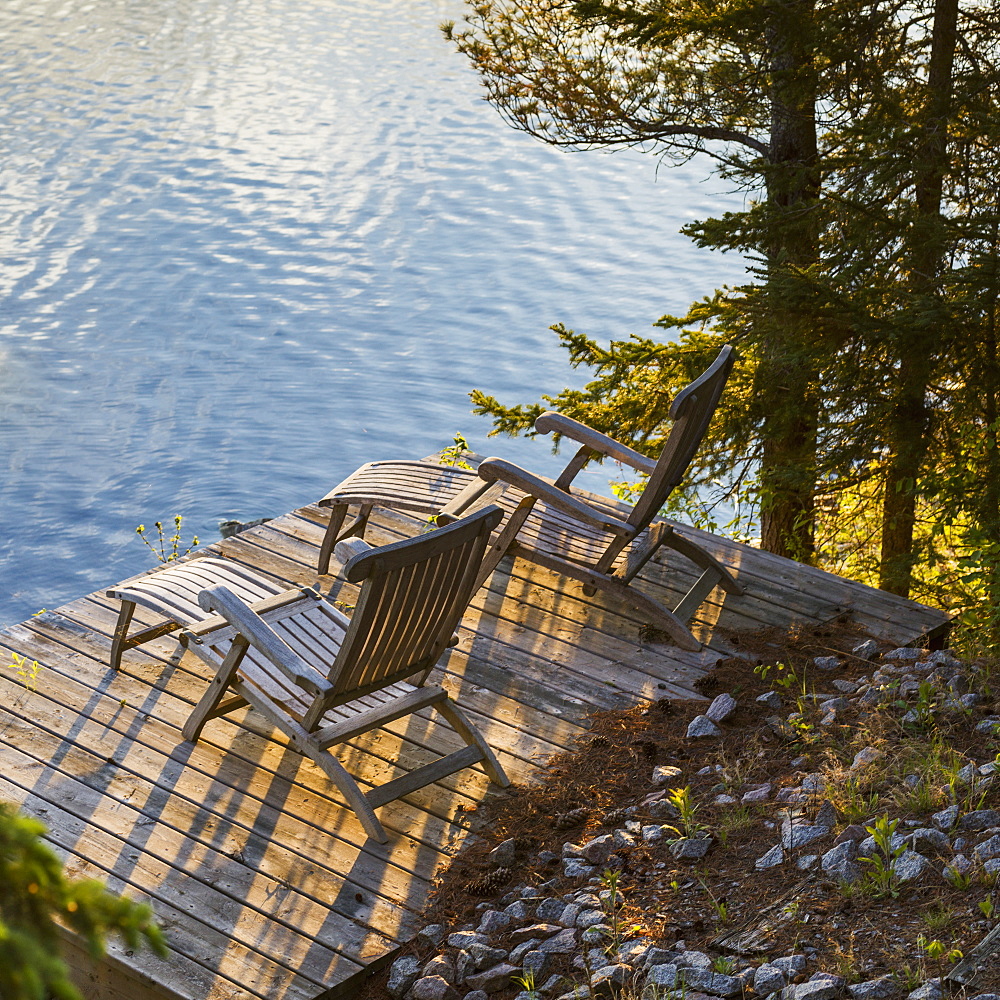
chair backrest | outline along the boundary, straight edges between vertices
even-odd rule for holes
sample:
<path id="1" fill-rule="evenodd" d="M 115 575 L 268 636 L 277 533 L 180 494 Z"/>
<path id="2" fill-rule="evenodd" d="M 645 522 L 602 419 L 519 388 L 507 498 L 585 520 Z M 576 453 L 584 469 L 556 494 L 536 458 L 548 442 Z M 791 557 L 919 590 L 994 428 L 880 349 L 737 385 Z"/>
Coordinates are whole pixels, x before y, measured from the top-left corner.
<path id="1" fill-rule="evenodd" d="M 654 471 L 628 518 L 628 523 L 641 529 L 649 524 L 663 506 L 670 494 L 681 482 L 703 439 L 735 362 L 734 349 L 726 344 L 706 371 L 682 390 L 673 401 L 670 412 L 673 423 Z"/>
<path id="2" fill-rule="evenodd" d="M 410 539 L 380 547 L 351 558 L 343 569 L 347 581 L 363 583 L 355 610 L 329 677 L 335 688 L 329 703 L 337 704 L 432 668 L 450 643 L 455 630 L 472 597 L 473 589 L 492 530 L 502 521 L 503 510 L 493 504 L 450 525 Z"/>

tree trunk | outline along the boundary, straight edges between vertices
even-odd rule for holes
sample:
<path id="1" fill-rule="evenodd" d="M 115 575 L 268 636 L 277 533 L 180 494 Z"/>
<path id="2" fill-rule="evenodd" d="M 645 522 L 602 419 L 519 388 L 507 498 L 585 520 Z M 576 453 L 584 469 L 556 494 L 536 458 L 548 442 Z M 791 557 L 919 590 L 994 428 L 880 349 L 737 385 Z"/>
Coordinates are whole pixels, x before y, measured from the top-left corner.
<path id="1" fill-rule="evenodd" d="M 898 380 L 886 438 L 890 456 L 885 473 L 880 572 L 880 588 L 902 596 L 909 596 L 915 559 L 914 538 L 919 480 L 928 448 L 931 416 L 926 404 L 927 387 L 932 375 L 940 332 L 919 321 L 908 326 L 905 342 L 898 345 Z M 947 236 L 941 211 L 944 176 L 948 168 L 948 125 L 952 94 L 959 0 L 935 0 L 926 101 L 914 186 L 917 215 L 908 244 L 910 302 L 925 311 L 939 295 L 939 276 L 945 263 Z"/>
<path id="2" fill-rule="evenodd" d="M 796 306 L 796 274 L 815 266 L 819 254 L 814 210 L 820 194 L 815 113 L 817 86 L 814 46 L 815 0 L 776 0 L 770 11 L 768 29 L 771 78 L 770 166 L 767 177 L 767 192 L 775 230 L 767 261 L 766 313 L 759 341 L 765 344 L 757 386 L 763 409 L 760 485 L 763 549 L 810 563 L 814 555 L 814 499 L 816 468 L 816 431 L 818 420 L 817 367 L 812 326 Z"/>

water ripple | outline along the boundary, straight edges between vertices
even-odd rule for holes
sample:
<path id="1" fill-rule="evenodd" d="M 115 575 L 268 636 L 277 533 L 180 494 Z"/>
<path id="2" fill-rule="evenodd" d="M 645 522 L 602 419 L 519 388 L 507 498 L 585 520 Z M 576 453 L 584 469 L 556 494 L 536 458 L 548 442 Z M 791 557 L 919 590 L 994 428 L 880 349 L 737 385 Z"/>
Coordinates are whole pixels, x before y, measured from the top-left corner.
<path id="1" fill-rule="evenodd" d="M 58 0 L 7 0 L 0 8 L 0 96 L 5 110 L 0 212 L 0 441 L 8 469 L 0 488 L 0 621 L 11 621 L 135 573 L 149 564 L 133 526 L 182 512 L 191 529 L 210 539 L 217 520 L 281 512 L 316 498 L 363 460 L 435 451 L 461 428 L 478 448 L 552 468 L 543 444 L 486 441 L 487 422 L 470 416 L 466 391 L 479 386 L 514 402 L 575 381 L 547 328 L 557 320 L 602 337 L 647 331 L 655 317 L 742 275 L 739 262 L 698 252 L 676 233 L 682 223 L 725 207 L 695 167 L 655 174 L 655 160 L 637 153 L 570 153 L 553 150 L 507 128 L 481 99 L 475 76 L 441 39 L 437 24 L 462 12 L 456 1 L 262 0 L 108 0 L 83 6 Z"/>

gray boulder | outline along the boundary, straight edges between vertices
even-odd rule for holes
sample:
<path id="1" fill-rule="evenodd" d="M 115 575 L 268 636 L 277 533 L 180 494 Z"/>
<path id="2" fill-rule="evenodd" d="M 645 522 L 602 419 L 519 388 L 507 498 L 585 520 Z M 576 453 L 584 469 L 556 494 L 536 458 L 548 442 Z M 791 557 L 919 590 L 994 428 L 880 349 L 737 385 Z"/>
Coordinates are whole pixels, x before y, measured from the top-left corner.
<path id="1" fill-rule="evenodd" d="M 794 954 L 773 959 L 769 963 L 778 968 L 788 979 L 804 971 L 806 964 L 806 959 L 804 955 L 800 954 Z"/>
<path id="2" fill-rule="evenodd" d="M 940 979 L 935 978 L 927 981 L 922 985 L 908 994 L 907 1000 L 941 1000 L 943 993 Z"/>
<path id="3" fill-rule="evenodd" d="M 630 966 L 618 963 L 606 965 L 597 969 L 592 973 L 590 985 L 592 996 L 596 998 L 616 996 L 624 985 L 630 980 L 634 973 Z"/>
<path id="4" fill-rule="evenodd" d="M 524 954 L 520 962 L 522 968 L 533 976 L 535 982 L 540 982 L 548 969 L 550 962 L 550 956 L 542 951 L 535 949 L 531 949 Z"/>
<path id="5" fill-rule="evenodd" d="M 959 830 L 973 832 L 979 832 L 1000 826 L 1000 811 L 993 809 L 983 809 L 971 812 L 961 817 L 958 823 Z"/>
<path id="6" fill-rule="evenodd" d="M 826 852 L 822 857 L 821 862 L 822 871 L 841 882 L 852 884 L 860 879 L 862 873 L 855 863 L 858 849 L 855 841 L 845 841 Z"/>
<path id="7" fill-rule="evenodd" d="M 498 845 L 487 855 L 487 859 L 492 866 L 499 867 L 508 867 L 514 863 L 516 851 L 516 844 L 514 838 L 509 838 Z"/>
<path id="8" fill-rule="evenodd" d="M 754 972 L 753 985 L 754 992 L 761 997 L 765 997 L 784 988 L 786 984 L 786 977 L 777 966 L 770 963 L 765 963 L 757 968 Z"/>
<path id="9" fill-rule="evenodd" d="M 784 852 L 781 845 L 777 844 L 755 861 L 755 865 L 756 869 L 761 870 L 776 866 L 782 863 L 784 859 Z"/>
<path id="10" fill-rule="evenodd" d="M 813 663 L 818 669 L 825 670 L 833 670 L 837 669 L 842 665 L 842 661 L 837 656 L 824 656 L 814 658 Z"/>
<path id="11" fill-rule="evenodd" d="M 853 769 L 869 766 L 884 757 L 884 751 L 874 747 L 869 746 L 858 751 L 853 760 L 851 767 Z"/>
<path id="12" fill-rule="evenodd" d="M 583 845 L 581 849 L 584 859 L 591 864 L 600 865 L 604 864 L 615 850 L 614 835 L 606 834 L 594 838 Z"/>
<path id="13" fill-rule="evenodd" d="M 459 992 L 441 976 L 434 975 L 420 978 L 414 984 L 408 996 L 414 1000 L 459 1000 Z"/>
<path id="14" fill-rule="evenodd" d="M 439 976 L 450 984 L 454 984 L 455 980 L 455 971 L 454 964 L 448 956 L 442 954 L 436 956 L 427 962 L 424 966 L 421 973 L 421 977 Z"/>
<path id="15" fill-rule="evenodd" d="M 673 963 L 664 963 L 649 967 L 646 979 L 646 985 L 666 990 L 674 988 L 678 984 L 679 967 Z"/>
<path id="16" fill-rule="evenodd" d="M 907 850 L 892 862 L 892 871 L 899 883 L 906 883 L 916 880 L 930 867 L 930 863 L 926 857 L 911 850 Z"/>
<path id="17" fill-rule="evenodd" d="M 951 854 L 951 843 L 947 835 L 943 832 L 934 828 L 920 827 L 909 834 L 907 840 L 911 848 L 917 851 L 928 850 L 941 854 Z"/>
<path id="18" fill-rule="evenodd" d="M 430 924 L 420 929 L 417 933 L 417 938 L 433 946 L 437 946 L 444 938 L 446 931 L 445 927 L 440 924 Z"/>
<path id="19" fill-rule="evenodd" d="M 892 976 L 884 976 L 877 979 L 847 986 L 847 991 L 853 1000 L 886 1000 L 899 994 L 901 990 L 899 985 Z"/>
<path id="20" fill-rule="evenodd" d="M 713 996 L 732 997 L 742 992 L 742 985 L 740 981 L 733 977 L 707 969 L 685 968 L 680 971 L 680 977 L 689 989 L 695 989 Z"/>
<path id="21" fill-rule="evenodd" d="M 707 718 L 716 723 L 721 722 L 728 718 L 737 708 L 737 702 L 729 693 L 724 693 L 717 696 L 706 711 L 705 714 Z"/>
<path id="22" fill-rule="evenodd" d="M 673 857 L 678 860 L 699 860 L 705 856 L 712 844 L 712 839 L 708 837 L 682 838 L 671 844 L 669 850 Z"/>
<path id="23" fill-rule="evenodd" d="M 692 720 L 687 729 L 686 734 L 688 738 L 696 739 L 711 738 L 717 738 L 723 736 L 722 732 L 716 724 L 709 718 L 705 715 L 699 715 Z"/>
<path id="24" fill-rule="evenodd" d="M 935 827 L 940 830 L 945 831 L 952 829 L 958 820 L 960 810 L 958 804 L 953 804 L 938 812 L 932 815 L 931 820 Z"/>
<path id="25" fill-rule="evenodd" d="M 491 910 L 484 912 L 478 928 L 478 932 L 485 935 L 493 935 L 508 928 L 513 922 L 512 917 L 506 912 Z"/>
<path id="26" fill-rule="evenodd" d="M 782 846 L 789 850 L 796 850 L 822 838 L 829 836 L 830 828 L 825 825 L 801 824 L 793 824 L 785 821 L 782 825 Z"/>
<path id="27" fill-rule="evenodd" d="M 977 860 L 981 862 L 994 858 L 1000 857 L 1000 834 L 993 836 L 979 844 L 974 848 L 973 852 Z"/>
<path id="28" fill-rule="evenodd" d="M 544 940 L 537 948 L 547 954 L 566 954 L 572 952 L 576 946 L 578 933 L 576 929 L 568 928 Z"/>
<path id="29" fill-rule="evenodd" d="M 656 786 L 666 786 L 681 779 L 682 775 L 682 771 L 679 767 L 666 765 L 661 765 L 654 768 L 652 774 L 652 783 Z"/>
<path id="30" fill-rule="evenodd" d="M 837 983 L 824 979 L 784 987 L 779 994 L 780 1000 L 835 1000 L 840 991 Z"/>
<path id="31" fill-rule="evenodd" d="M 466 977 L 466 983 L 474 989 L 479 989 L 489 994 L 499 991 L 511 985 L 514 976 L 518 975 L 521 971 L 516 967 L 507 963 L 502 963 L 486 970 Z"/>
<path id="32" fill-rule="evenodd" d="M 402 956 L 394 961 L 391 967 L 386 988 L 391 997 L 399 999 L 413 986 L 420 974 L 421 968 L 419 960 L 413 956 Z"/>

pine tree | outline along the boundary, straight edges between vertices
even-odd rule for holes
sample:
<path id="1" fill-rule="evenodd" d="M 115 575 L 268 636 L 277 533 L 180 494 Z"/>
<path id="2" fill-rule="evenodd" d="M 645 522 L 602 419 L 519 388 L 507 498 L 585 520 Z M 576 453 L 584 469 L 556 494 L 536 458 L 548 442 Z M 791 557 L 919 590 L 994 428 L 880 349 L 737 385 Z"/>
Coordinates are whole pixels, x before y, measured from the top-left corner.
<path id="1" fill-rule="evenodd" d="M 46 828 L 36 820 L 17 814 L 10 806 L 0 802 L 0 996 L 9 1000 L 80 1000 L 80 994 L 69 981 L 67 969 L 60 956 L 60 940 L 56 920 L 80 935 L 94 956 L 102 955 L 105 936 L 112 932 L 121 933 L 132 949 L 146 942 L 160 955 L 167 954 L 163 938 L 147 904 L 138 904 L 108 892 L 102 884 L 93 880 L 71 881 L 65 877 L 61 862 L 42 840 Z"/>
<path id="2" fill-rule="evenodd" d="M 574 363 L 594 366 L 597 378 L 583 392 L 558 394 L 549 401 L 620 436 L 659 437 L 649 422 L 679 378 L 721 338 L 737 342 L 743 355 L 743 385 L 728 395 L 700 474 L 742 476 L 747 459 L 757 460 L 764 546 L 807 560 L 814 550 L 813 524 L 822 525 L 823 546 L 843 547 L 836 521 L 847 508 L 861 515 L 880 553 L 878 579 L 888 589 L 907 594 L 916 560 L 929 557 L 927 515 L 972 517 L 973 504 L 941 486 L 961 480 L 962 461 L 942 451 L 941 443 L 963 419 L 981 444 L 991 424 L 972 379 L 993 377 L 977 359 L 989 354 L 996 281 L 984 264 L 999 202 L 991 151 L 999 144 L 997 41 L 988 5 L 941 0 L 907 3 L 802 2 L 610 3 L 587 0 L 572 4 L 524 0 L 476 5 L 463 31 L 450 33 L 478 68 L 492 100 L 513 124 L 551 143 L 580 147 L 638 144 L 668 159 L 706 154 L 726 177 L 759 197 L 748 209 L 686 227 L 701 245 L 744 251 L 751 259 L 754 282 L 696 303 L 687 317 L 661 319 L 664 328 L 698 324 L 702 330 L 667 346 L 642 338 L 608 348 L 559 327 Z M 476 405 L 506 431 L 523 429 L 534 408 L 508 408 L 479 393 Z M 992 461 L 990 448 L 963 449 L 972 467 Z M 822 563 L 833 559 L 830 549 L 815 553 Z"/>

